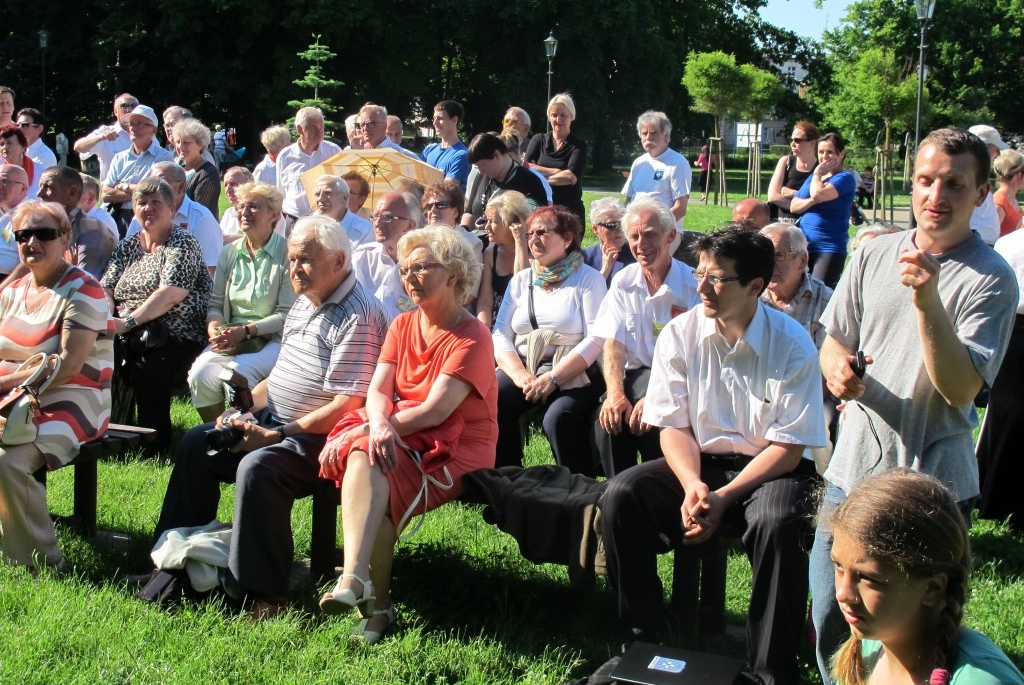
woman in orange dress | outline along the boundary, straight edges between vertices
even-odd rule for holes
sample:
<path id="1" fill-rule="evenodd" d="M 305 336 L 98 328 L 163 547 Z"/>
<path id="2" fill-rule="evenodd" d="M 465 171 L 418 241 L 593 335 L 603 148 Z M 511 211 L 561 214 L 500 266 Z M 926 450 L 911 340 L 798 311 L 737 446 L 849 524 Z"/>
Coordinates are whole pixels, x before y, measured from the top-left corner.
<path id="1" fill-rule="evenodd" d="M 396 619 L 389 589 L 395 539 L 413 515 L 423 514 L 462 494 L 464 473 L 494 465 L 497 436 L 497 386 L 490 333 L 486 327 L 461 306 L 480 278 L 480 265 L 467 238 L 445 226 L 433 225 L 406 233 L 398 243 L 399 270 L 407 293 L 419 308 L 399 315 L 390 326 L 368 394 L 365 411 L 356 421 L 349 414 L 340 425 L 353 426 L 333 433 L 320 457 L 322 475 L 340 481 L 344 541 L 344 569 L 334 588 L 319 601 L 324 612 L 337 615 L 357 607 L 364 618 L 355 633 L 370 644 L 377 642 Z M 411 451 L 437 440 L 444 446 L 429 452 Z"/>

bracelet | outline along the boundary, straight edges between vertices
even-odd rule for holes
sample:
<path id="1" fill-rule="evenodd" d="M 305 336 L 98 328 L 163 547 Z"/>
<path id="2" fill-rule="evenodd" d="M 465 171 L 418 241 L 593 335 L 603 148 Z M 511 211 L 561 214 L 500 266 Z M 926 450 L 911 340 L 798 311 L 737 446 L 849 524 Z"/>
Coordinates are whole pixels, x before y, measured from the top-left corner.
<path id="1" fill-rule="evenodd" d="M 551 381 L 556 388 L 559 388 L 560 386 L 559 382 L 553 371 L 549 371 L 549 377 Z"/>
<path id="2" fill-rule="evenodd" d="M 283 425 L 276 428 L 275 430 L 278 436 L 278 443 L 283 442 L 286 438 L 285 430 L 285 426 Z"/>
<path id="3" fill-rule="evenodd" d="M 244 328 L 243 329 L 245 334 L 245 340 L 250 340 L 252 337 L 249 330 L 249 325 L 247 324 L 242 327 Z"/>
<path id="4" fill-rule="evenodd" d="M 139 324 L 133 315 L 129 315 L 123 318 L 123 320 L 125 325 L 126 331 L 130 331 L 136 328 Z"/>

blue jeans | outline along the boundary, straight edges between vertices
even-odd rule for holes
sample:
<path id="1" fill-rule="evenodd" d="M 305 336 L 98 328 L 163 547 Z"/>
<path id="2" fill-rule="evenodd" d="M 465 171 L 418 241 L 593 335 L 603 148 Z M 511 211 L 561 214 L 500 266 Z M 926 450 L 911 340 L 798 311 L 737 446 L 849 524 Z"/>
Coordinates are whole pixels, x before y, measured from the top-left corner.
<path id="1" fill-rule="evenodd" d="M 833 538 L 831 530 L 825 523 L 831 515 L 847 498 L 847 494 L 834 484 L 828 483 L 820 508 L 809 563 L 809 581 L 812 601 L 811 616 L 816 638 L 815 647 L 816 660 L 822 677 L 823 685 L 831 685 L 830 672 L 830 659 L 850 634 L 849 629 L 835 599 L 835 586 L 834 567 L 831 556 Z"/>

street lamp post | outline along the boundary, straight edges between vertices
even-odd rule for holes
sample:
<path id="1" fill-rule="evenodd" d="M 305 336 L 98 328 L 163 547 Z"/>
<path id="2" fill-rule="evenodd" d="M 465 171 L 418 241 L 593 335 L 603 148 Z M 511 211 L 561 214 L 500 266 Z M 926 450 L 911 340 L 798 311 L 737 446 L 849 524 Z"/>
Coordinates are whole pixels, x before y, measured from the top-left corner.
<path id="1" fill-rule="evenodd" d="M 920 140 L 924 74 L 925 70 L 925 62 L 926 34 L 928 25 L 932 18 L 935 6 L 936 0 L 915 0 L 915 7 L 920 26 L 919 60 L 917 96 L 915 123 L 914 153 L 916 156 Z M 916 227 L 916 220 L 911 210 L 910 221 L 910 228 Z"/>
<path id="2" fill-rule="evenodd" d="M 558 43 L 557 39 L 553 35 L 553 29 L 544 41 L 545 52 L 548 60 L 548 78 L 547 99 L 545 105 L 551 100 L 552 81 L 553 69 L 552 71 L 553 60 L 556 54 Z M 546 126 L 546 130 L 550 132 L 550 123 L 545 112 Z"/>
<path id="3" fill-rule="evenodd" d="M 41 111 L 45 120 L 46 114 L 46 61 L 45 57 L 48 44 L 49 31 L 44 28 L 38 32 L 39 45 L 41 52 L 41 86 L 42 94 Z"/>

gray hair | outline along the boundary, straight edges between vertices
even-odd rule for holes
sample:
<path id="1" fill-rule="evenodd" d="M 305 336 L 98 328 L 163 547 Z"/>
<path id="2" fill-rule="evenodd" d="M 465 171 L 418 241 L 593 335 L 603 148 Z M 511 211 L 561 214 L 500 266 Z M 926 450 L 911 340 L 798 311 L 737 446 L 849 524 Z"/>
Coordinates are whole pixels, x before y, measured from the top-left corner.
<path id="1" fill-rule="evenodd" d="M 133 193 L 132 198 L 133 203 L 140 203 L 143 198 L 153 195 L 160 195 L 165 203 L 172 208 L 176 205 L 172 188 L 163 178 L 150 176 L 144 179 L 137 184 Z"/>
<path id="2" fill-rule="evenodd" d="M 549 114 L 553 106 L 560 104 L 566 107 L 569 112 L 571 121 L 575 121 L 576 117 L 576 109 L 573 101 L 571 97 L 568 93 L 559 93 L 552 97 L 548 104 L 546 111 Z"/>
<path id="3" fill-rule="evenodd" d="M 210 129 L 197 119 L 191 118 L 180 120 L 173 128 L 172 131 L 173 138 L 177 141 L 184 137 L 189 137 L 196 141 L 200 148 L 205 149 L 211 144 L 212 136 Z"/>
<path id="4" fill-rule="evenodd" d="M 347 266 L 351 267 L 351 243 L 346 232 L 339 222 L 325 215 L 310 215 L 301 218 L 296 222 L 289 237 L 289 241 L 305 236 L 312 239 L 330 253 L 344 252 Z"/>
<path id="5" fill-rule="evenodd" d="M 309 106 L 301 108 L 297 111 L 295 119 L 295 125 L 305 127 L 311 119 L 316 119 L 323 123 L 324 121 L 324 116 L 321 110 L 316 107 Z"/>
<path id="6" fill-rule="evenodd" d="M 676 228 L 676 221 L 668 206 L 663 202 L 650 197 L 640 197 L 628 205 L 622 218 L 622 226 L 625 231 L 633 217 L 638 216 L 642 212 L 648 212 L 653 214 L 657 217 L 657 221 L 664 235 Z"/>
<path id="7" fill-rule="evenodd" d="M 166 108 L 162 113 L 162 118 L 165 122 L 168 117 L 181 120 L 182 119 L 189 119 L 193 118 L 193 113 L 188 109 L 184 107 L 176 105 L 173 105 Z"/>
<path id="8" fill-rule="evenodd" d="M 100 194 L 100 186 L 98 181 L 92 176 L 88 174 L 79 172 L 83 183 L 83 194 L 91 194 L 99 198 Z"/>
<path id="9" fill-rule="evenodd" d="M 247 167 L 241 166 L 235 166 L 228 169 L 224 172 L 223 176 L 224 180 L 228 174 L 236 173 L 241 173 L 246 180 L 245 182 L 253 182 L 255 179 L 251 171 Z"/>
<path id="10" fill-rule="evenodd" d="M 347 198 L 350 192 L 349 186 L 345 180 L 339 176 L 327 174 L 323 174 L 316 179 L 316 185 L 324 184 L 330 187 L 335 192 L 344 198 Z"/>
<path id="11" fill-rule="evenodd" d="M 454 229 L 442 224 L 432 224 L 423 228 L 412 230 L 404 234 L 398 241 L 397 250 L 399 261 L 404 261 L 417 247 L 426 247 L 441 264 L 456 277 L 455 292 L 457 300 L 461 305 L 475 290 L 482 271 L 482 266 L 477 260 L 474 249 L 461 229 Z"/>
<path id="12" fill-rule="evenodd" d="M 528 131 L 531 126 L 531 119 L 529 114 L 523 108 L 516 106 L 510 106 L 506 113 L 514 111 L 519 115 Z"/>
<path id="13" fill-rule="evenodd" d="M 761 233 L 770 237 L 773 234 L 787 238 L 789 242 L 789 250 L 802 255 L 808 255 L 808 241 L 802 229 L 794 223 L 788 222 L 775 222 L 767 225 L 761 229 Z"/>
<path id="14" fill-rule="evenodd" d="M 611 216 L 616 215 L 621 219 L 626 209 L 615 196 L 608 196 L 596 200 L 591 203 L 589 215 L 591 224 L 594 225 L 610 220 Z"/>
<path id="15" fill-rule="evenodd" d="M 854 237 L 849 240 L 848 247 L 848 253 L 851 254 L 859 248 L 866 241 L 881 235 L 900 232 L 902 229 L 894 224 L 878 222 L 863 224 L 857 231 Z"/>
<path id="16" fill-rule="evenodd" d="M 356 130 L 356 125 L 358 118 L 358 114 L 353 114 L 347 117 L 344 120 L 346 131 L 351 132 Z"/>
<path id="17" fill-rule="evenodd" d="M 652 110 L 647 110 L 638 117 L 637 124 L 637 133 L 640 134 L 643 127 L 648 126 L 657 126 L 664 135 L 670 136 L 672 128 L 671 121 L 664 112 Z"/>
<path id="18" fill-rule="evenodd" d="M 374 119 L 382 121 L 386 124 L 388 113 L 385 107 L 372 103 L 367 103 L 359 109 L 359 114 L 367 113 L 371 113 L 374 115 Z"/>
<path id="19" fill-rule="evenodd" d="M 423 222 L 423 215 L 419 200 L 415 194 L 407 191 L 396 193 L 402 197 L 403 202 L 406 206 L 407 211 L 410 219 L 414 221 L 416 227 L 420 227 Z"/>
<path id="20" fill-rule="evenodd" d="M 278 125 L 267 128 L 261 133 L 260 140 L 265 149 L 272 154 L 276 154 L 281 150 L 291 144 L 291 133 L 286 127 Z"/>
<path id="21" fill-rule="evenodd" d="M 163 178 L 169 182 L 180 183 L 184 184 L 187 178 L 186 173 L 182 167 L 175 163 L 170 161 L 164 161 L 153 164 L 150 171 L 149 176 L 153 177 L 156 176 Z"/>

